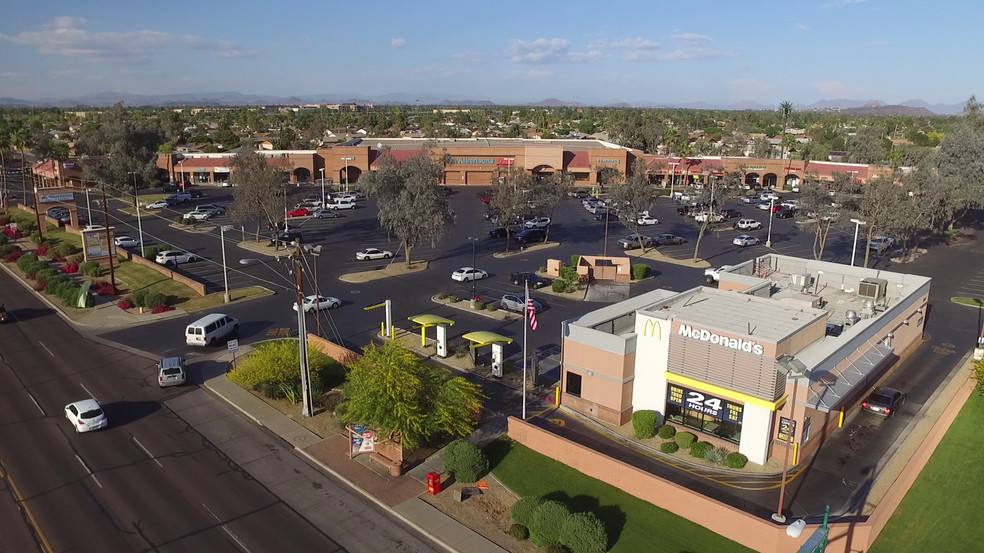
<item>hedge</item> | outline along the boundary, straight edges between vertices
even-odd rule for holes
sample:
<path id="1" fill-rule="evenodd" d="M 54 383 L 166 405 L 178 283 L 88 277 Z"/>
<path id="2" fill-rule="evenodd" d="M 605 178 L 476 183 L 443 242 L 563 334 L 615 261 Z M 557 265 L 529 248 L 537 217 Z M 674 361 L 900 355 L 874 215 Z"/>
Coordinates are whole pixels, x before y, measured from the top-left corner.
<path id="1" fill-rule="evenodd" d="M 714 446 L 708 442 L 700 442 L 693 444 L 690 448 L 690 453 L 693 457 L 701 459 L 705 458 L 708 452 L 714 448 Z"/>
<path id="2" fill-rule="evenodd" d="M 632 265 L 631 270 L 631 276 L 632 280 L 641 280 L 649 276 L 651 269 L 649 265 L 640 263 Z"/>
<path id="3" fill-rule="evenodd" d="M 446 470 L 452 474 L 457 481 L 464 483 L 474 483 L 489 470 L 489 462 L 483 451 L 474 444 L 464 439 L 456 439 L 445 448 L 443 457 Z"/>
<path id="4" fill-rule="evenodd" d="M 567 282 L 562 279 L 556 279 L 552 282 L 551 287 L 552 291 L 556 293 L 562 293 L 566 290 L 567 286 Z"/>
<path id="5" fill-rule="evenodd" d="M 673 425 L 665 424 L 660 426 L 658 430 L 658 436 L 662 439 L 669 439 L 674 437 L 676 433 L 676 429 Z"/>
<path id="6" fill-rule="evenodd" d="M 576 267 L 578 266 L 581 255 L 576 254 L 571 256 L 571 265 L 572 267 Z"/>
<path id="7" fill-rule="evenodd" d="M 57 246 L 56 250 L 59 255 L 63 257 L 67 257 L 77 253 L 78 249 L 74 244 L 67 242 L 63 242 Z"/>
<path id="8" fill-rule="evenodd" d="M 745 467 L 748 461 L 747 456 L 738 452 L 734 452 L 727 455 L 726 460 L 727 467 L 739 469 Z"/>
<path id="9" fill-rule="evenodd" d="M 675 442 L 671 441 L 669 442 L 665 442 L 660 445 L 660 451 L 664 453 L 670 453 L 668 454 L 676 453 L 681 447 Z"/>
<path id="10" fill-rule="evenodd" d="M 593 512 L 582 512 L 569 515 L 563 523 L 560 536 L 561 542 L 571 553 L 605 553 L 608 548 L 608 537 L 603 522 Z"/>
<path id="11" fill-rule="evenodd" d="M 657 422 L 658 416 L 656 412 L 652 410 L 640 410 L 634 412 L 632 416 L 632 423 L 634 432 L 637 439 L 645 439 L 652 438 L 655 434 L 657 426 Z"/>
<path id="12" fill-rule="evenodd" d="M 88 276 L 97 277 L 101 276 L 101 268 L 97 261 L 86 261 L 79 266 L 79 270 L 84 274 Z"/>
<path id="13" fill-rule="evenodd" d="M 521 541 L 525 540 L 529 538 L 529 531 L 527 527 L 521 524 L 513 523 L 510 528 L 510 533 L 514 539 Z"/>
<path id="14" fill-rule="evenodd" d="M 678 432 L 675 436 L 675 441 L 680 448 L 685 449 L 689 449 L 696 441 L 696 437 L 694 433 L 688 432 Z"/>
<path id="15" fill-rule="evenodd" d="M 168 297 L 159 292 L 147 292 L 142 299 L 142 306 L 147 308 L 154 309 L 159 307 L 168 305 Z"/>
<path id="16" fill-rule="evenodd" d="M 535 509 L 545 501 L 542 497 L 536 496 L 529 496 L 527 497 L 522 497 L 514 503 L 510 509 L 510 516 L 513 523 L 519 524 L 528 527 L 530 520 Z"/>
<path id="17" fill-rule="evenodd" d="M 541 547 L 547 547 L 553 545 L 561 545 L 561 533 L 564 522 L 570 514 L 568 508 L 562 503 L 552 500 L 546 500 L 534 509 L 529 522 L 530 538 L 533 543 Z"/>

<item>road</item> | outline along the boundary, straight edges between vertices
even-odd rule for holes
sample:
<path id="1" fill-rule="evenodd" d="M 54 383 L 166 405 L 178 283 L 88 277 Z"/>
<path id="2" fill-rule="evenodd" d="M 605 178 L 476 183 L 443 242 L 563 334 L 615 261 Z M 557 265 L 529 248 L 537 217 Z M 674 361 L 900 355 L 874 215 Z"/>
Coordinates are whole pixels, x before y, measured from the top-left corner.
<path id="1" fill-rule="evenodd" d="M 433 547 L 371 507 L 361 496 L 352 495 L 306 465 L 264 430 L 243 420 L 193 385 L 159 390 L 153 360 L 87 340 L 5 273 L 0 273 L 0 300 L 16 320 L 0 328 L 0 458 L 7 493 L 0 495 L 0 513 L 10 513 L 14 503 L 23 508 L 24 515 L 0 518 L 0 534 L 22 546 L 31 534 L 25 526 L 29 521 L 38 529 L 37 540 L 46 546 L 12 550 L 95 551 L 276 551 L 281 549 L 327 551 L 434 551 Z M 264 485 L 264 479 L 279 473 L 291 474 L 310 471 L 308 487 L 335 494 L 312 507 L 318 517 L 339 517 L 334 525 L 346 543 L 345 547 L 318 529 Z M 101 431 L 77 435 L 63 413 L 63 405 L 89 396 L 101 401 L 111 426 Z M 191 425 L 205 409 L 225 409 L 225 415 L 215 415 L 228 427 L 221 433 L 207 436 Z M 244 443 L 259 443 L 251 459 L 274 453 L 250 472 L 235 460 Z M 373 532 L 368 540 L 345 530 L 355 518 Z M 232 440 L 229 453 L 216 445 L 218 441 Z M 200 369 L 192 363 L 188 370 L 193 379 Z"/>

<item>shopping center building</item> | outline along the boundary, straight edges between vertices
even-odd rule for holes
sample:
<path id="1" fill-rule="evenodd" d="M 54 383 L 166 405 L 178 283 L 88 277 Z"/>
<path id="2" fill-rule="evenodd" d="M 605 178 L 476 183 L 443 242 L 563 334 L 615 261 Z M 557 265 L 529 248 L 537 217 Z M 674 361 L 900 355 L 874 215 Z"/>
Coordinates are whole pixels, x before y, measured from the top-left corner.
<path id="1" fill-rule="evenodd" d="M 683 292 L 657 290 L 605 307 L 563 323 L 562 372 L 562 405 L 588 416 L 616 425 L 627 424 L 635 410 L 655 410 L 660 420 L 696 434 L 700 440 L 744 453 L 750 461 L 762 464 L 788 446 L 799 459 L 807 456 L 842 422 L 842 415 L 856 408 L 870 390 L 915 350 L 921 342 L 931 279 L 925 277 L 769 254 L 722 271 L 718 288 L 699 287 Z"/>

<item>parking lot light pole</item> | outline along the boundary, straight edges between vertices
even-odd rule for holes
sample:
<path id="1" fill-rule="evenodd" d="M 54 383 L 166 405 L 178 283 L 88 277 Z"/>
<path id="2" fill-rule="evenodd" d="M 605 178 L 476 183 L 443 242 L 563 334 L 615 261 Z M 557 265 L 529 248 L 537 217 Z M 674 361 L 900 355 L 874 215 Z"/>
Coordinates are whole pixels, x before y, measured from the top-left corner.
<path id="1" fill-rule="evenodd" d="M 220 228 L 220 235 L 222 251 L 222 258 L 224 282 L 225 288 L 224 299 L 224 303 L 228 303 L 232 300 L 229 291 L 227 268 L 225 243 L 224 236 L 225 231 L 233 229 L 232 225 L 222 225 Z"/>
<path id="2" fill-rule="evenodd" d="M 850 222 L 855 224 L 856 226 L 852 248 L 851 266 L 853 267 L 855 264 L 855 259 L 860 226 L 868 224 L 866 222 L 859 219 L 851 218 Z"/>
<path id="3" fill-rule="evenodd" d="M 769 217 L 769 223 L 767 239 L 766 246 L 771 248 L 772 244 L 771 239 L 772 223 L 774 216 L 774 205 L 775 199 L 773 196 L 770 200 Z"/>
<path id="4" fill-rule="evenodd" d="M 472 245 L 472 267 L 475 268 L 476 258 L 476 244 L 479 238 L 472 237 L 468 237 L 468 239 Z M 472 290 L 471 299 L 473 302 L 476 298 L 476 280 L 473 274 L 473 278 L 471 280 L 472 286 Z"/>
<path id="5" fill-rule="evenodd" d="M 793 421 L 792 429 L 787 443 L 785 443 L 785 450 L 781 480 L 779 501 L 776 513 L 772 514 L 771 518 L 778 523 L 785 523 L 786 517 L 782 515 L 787 476 L 787 469 L 790 445 L 795 441 L 795 404 L 798 386 L 797 379 L 807 375 L 807 371 L 804 369 L 791 369 L 787 374 L 787 379 L 792 379 L 793 389 L 790 401 L 790 420 Z"/>
<path id="6" fill-rule="evenodd" d="M 346 156 L 341 158 L 345 163 L 345 191 L 347 192 L 349 189 L 349 181 L 350 181 L 348 173 L 348 161 L 354 161 L 356 157 L 350 157 Z"/>
<path id="7" fill-rule="evenodd" d="M 134 183 L 134 199 L 138 223 L 138 229 L 140 245 L 141 257 L 145 257 L 145 253 L 142 230 L 142 224 L 137 189 L 136 172 L 128 172 L 133 175 Z M 87 195 L 87 203 L 88 201 L 88 188 L 86 189 Z M 91 213 L 90 215 L 90 222 L 91 220 Z"/>
<path id="8" fill-rule="evenodd" d="M 321 199 L 320 206 L 323 207 L 325 206 L 325 179 L 324 177 L 325 169 L 321 167 L 320 171 L 321 177 Z"/>

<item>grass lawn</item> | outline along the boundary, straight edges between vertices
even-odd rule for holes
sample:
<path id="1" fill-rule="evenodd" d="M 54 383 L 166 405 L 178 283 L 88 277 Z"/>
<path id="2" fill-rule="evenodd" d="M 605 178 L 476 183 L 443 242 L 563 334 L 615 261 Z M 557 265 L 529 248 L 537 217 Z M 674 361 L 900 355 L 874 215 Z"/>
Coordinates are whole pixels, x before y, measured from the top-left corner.
<path id="1" fill-rule="evenodd" d="M 145 289 L 158 292 L 173 298 L 173 305 L 186 311 L 191 312 L 213 308 L 224 304 L 224 292 L 218 292 L 204 296 L 200 296 L 187 286 L 181 283 L 171 279 L 152 269 L 129 261 L 123 261 L 115 269 L 116 277 L 127 284 L 131 291 Z M 230 290 L 231 300 L 236 301 L 271 295 L 271 291 L 261 287 L 254 286 L 246 288 Z"/>
<path id="2" fill-rule="evenodd" d="M 642 552 L 652 553 L 711 552 L 715 553 L 753 551 L 705 528 L 639 499 L 613 486 L 586 476 L 570 467 L 541 455 L 515 442 L 503 438 L 486 447 L 494 475 L 520 496 L 538 495 L 564 502 L 573 511 L 593 511 L 606 524 L 612 552 Z"/>
<path id="3" fill-rule="evenodd" d="M 981 549 L 981 514 L 984 510 L 984 448 L 981 444 L 981 423 L 984 419 L 984 397 L 975 392 L 968 400 L 942 440 L 932 457 L 870 549 L 871 553 L 887 552 L 972 551 Z"/>
<path id="4" fill-rule="evenodd" d="M 950 300 L 955 303 L 981 308 L 984 304 L 984 300 L 975 298 L 965 297 L 954 297 Z"/>

